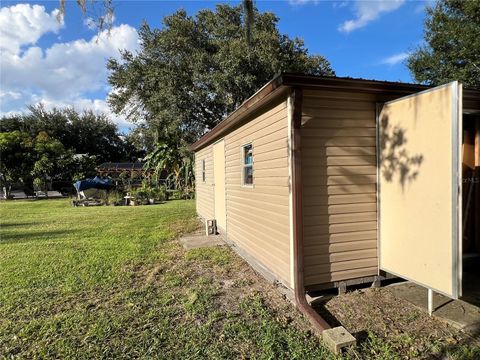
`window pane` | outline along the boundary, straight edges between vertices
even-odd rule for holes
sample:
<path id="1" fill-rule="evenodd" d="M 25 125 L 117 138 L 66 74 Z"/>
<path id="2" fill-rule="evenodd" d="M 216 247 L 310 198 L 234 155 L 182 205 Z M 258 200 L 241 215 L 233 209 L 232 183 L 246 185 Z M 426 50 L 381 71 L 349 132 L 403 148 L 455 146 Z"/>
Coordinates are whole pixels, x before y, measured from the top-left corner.
<path id="1" fill-rule="evenodd" d="M 244 164 L 247 165 L 252 164 L 253 162 L 253 152 L 252 145 L 250 144 L 245 146 L 244 147 Z"/>
<path id="2" fill-rule="evenodd" d="M 253 183 L 253 167 L 251 166 L 245 166 L 244 169 L 244 184 L 248 185 L 252 185 Z"/>
<path id="3" fill-rule="evenodd" d="M 246 185 L 253 185 L 253 148 L 252 144 L 248 144 L 243 146 L 243 184 Z"/>

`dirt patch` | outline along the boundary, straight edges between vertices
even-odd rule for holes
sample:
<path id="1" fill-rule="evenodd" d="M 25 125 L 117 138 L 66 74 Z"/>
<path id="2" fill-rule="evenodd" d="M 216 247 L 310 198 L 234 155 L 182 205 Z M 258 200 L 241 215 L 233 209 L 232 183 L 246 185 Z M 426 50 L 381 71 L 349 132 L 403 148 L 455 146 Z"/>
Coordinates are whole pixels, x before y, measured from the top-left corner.
<path id="1" fill-rule="evenodd" d="M 190 219 L 181 219 L 172 222 L 168 224 L 168 228 L 173 234 L 175 238 L 187 233 L 190 234 L 198 234 L 202 233 L 203 225 L 199 220 L 193 221 Z"/>
<path id="2" fill-rule="evenodd" d="M 360 354 L 375 340 L 382 341 L 396 356 L 404 358 L 443 358 L 446 354 L 471 350 L 478 340 L 440 321 L 408 302 L 397 297 L 387 288 L 376 289 L 371 288 L 358 290 L 342 295 L 333 297 L 315 304 L 315 309 L 334 325 L 341 324 L 358 338 L 360 344 L 357 350 Z"/>
<path id="3" fill-rule="evenodd" d="M 164 267 L 161 265 L 156 265 L 149 271 L 145 279 L 145 282 L 148 284 L 152 283 L 155 279 L 156 276 L 163 271 Z"/>
<path id="4" fill-rule="evenodd" d="M 375 358 L 380 357 L 414 359 L 458 358 L 467 359 L 475 359 L 480 350 L 476 345 L 477 340 L 457 329 L 429 316 L 425 312 L 408 302 L 396 297 L 386 288 L 377 289 L 369 288 L 333 297 L 315 305 L 316 309 L 327 319 L 332 326 L 342 325 L 358 338 L 358 346 L 344 355 L 348 358 Z M 213 299 L 215 311 L 242 316 L 243 309 L 240 305 L 242 301 L 253 296 L 260 296 L 263 302 L 273 313 L 277 321 L 284 326 L 312 333 L 309 325 L 292 304 L 281 294 L 276 286 L 257 273 L 229 248 L 214 250 L 210 253 L 208 249 L 192 257 L 187 254 L 190 276 L 202 278 L 214 285 L 216 290 Z M 225 255 L 227 259 L 225 265 L 217 251 Z M 223 320 L 219 319 L 219 326 Z"/>

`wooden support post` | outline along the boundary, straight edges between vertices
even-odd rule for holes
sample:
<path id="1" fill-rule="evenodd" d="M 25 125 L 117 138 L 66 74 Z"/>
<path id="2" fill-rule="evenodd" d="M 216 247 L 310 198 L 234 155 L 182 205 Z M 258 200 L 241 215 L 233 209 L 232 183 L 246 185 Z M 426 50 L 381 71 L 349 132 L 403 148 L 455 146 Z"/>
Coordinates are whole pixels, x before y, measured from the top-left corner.
<path id="1" fill-rule="evenodd" d="M 432 289 L 428 289 L 428 312 L 430 316 L 432 315 L 433 311 L 433 291 Z"/>

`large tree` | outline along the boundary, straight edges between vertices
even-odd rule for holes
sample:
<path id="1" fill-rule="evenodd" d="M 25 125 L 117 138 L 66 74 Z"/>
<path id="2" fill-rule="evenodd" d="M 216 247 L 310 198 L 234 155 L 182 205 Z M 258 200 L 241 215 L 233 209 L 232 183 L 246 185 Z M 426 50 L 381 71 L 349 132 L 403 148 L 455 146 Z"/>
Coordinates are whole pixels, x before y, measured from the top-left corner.
<path id="1" fill-rule="evenodd" d="M 0 132 L 0 185 L 8 197 L 12 185 L 21 184 L 26 188 L 33 189 L 33 185 L 42 190 L 46 190 L 51 182 L 57 180 L 71 180 L 74 174 L 77 172 L 78 166 L 84 163 L 75 158 L 72 150 L 66 150 L 60 141 L 49 136 L 46 132 L 42 131 L 32 137 L 29 133 L 16 130 L 9 132 Z"/>
<path id="2" fill-rule="evenodd" d="M 123 138 L 116 125 L 105 114 L 96 114 L 89 110 L 80 113 L 71 108 L 56 108 L 49 110 L 40 105 L 30 106 L 28 112 L 16 115 L 0 118 L 0 132 L 8 132 L 19 131 L 28 133 L 32 138 L 36 137 L 40 132 L 44 132 L 61 143 L 65 149 L 69 149 L 78 154 L 86 154 L 96 157 L 99 162 L 130 160 L 134 154 L 132 145 Z"/>
<path id="3" fill-rule="evenodd" d="M 260 13 L 254 8 L 255 22 L 244 21 L 245 12 L 241 6 L 218 5 L 215 10 L 201 10 L 194 16 L 188 16 L 184 9 L 164 18 L 162 29 L 154 29 L 144 23 L 139 30 L 141 45 L 139 53 L 123 52 L 121 61 L 111 59 L 108 64 L 110 72 L 109 81 L 114 90 L 108 101 L 115 113 L 125 115 L 134 122 L 146 122 L 153 135 L 153 141 L 177 139 L 179 146 L 193 141 L 217 124 L 277 73 L 281 71 L 287 71 L 321 75 L 335 75 L 329 63 L 323 56 L 309 54 L 302 40 L 290 38 L 277 30 L 278 19 L 273 13 Z M 246 24 L 251 24 L 250 33 L 246 29 Z"/>
<path id="4" fill-rule="evenodd" d="M 29 106 L 29 112 L 10 116 L 5 116 L 0 119 L 0 187 L 4 188 L 7 193 L 12 185 L 22 185 L 28 189 L 32 189 L 34 184 L 37 188 L 46 189 L 52 182 L 57 187 L 69 182 L 94 175 L 96 164 L 107 161 L 131 161 L 145 154 L 135 151 L 133 143 L 129 141 L 119 131 L 117 127 L 106 115 L 96 114 L 91 111 L 77 112 L 71 108 L 67 108 L 47 110 L 41 105 Z"/>
<path id="5" fill-rule="evenodd" d="M 17 130 L 9 132 L 0 132 L 0 186 L 8 197 L 12 184 L 19 182 L 27 182 L 31 176 L 31 171 L 35 162 L 34 147 L 34 140 L 27 133 Z"/>
<path id="6" fill-rule="evenodd" d="M 33 176 L 33 183 L 38 189 L 46 192 L 49 188 L 49 184 L 53 181 L 56 176 L 63 176 L 63 164 L 70 161 L 72 154 L 66 151 L 62 143 L 58 140 L 49 136 L 47 133 L 42 131 L 35 137 L 34 151 L 36 159 L 30 174 Z"/>
<path id="7" fill-rule="evenodd" d="M 422 83 L 433 85 L 445 83 L 454 80 L 460 80 L 465 86 L 480 88 L 480 0 L 440 0 L 432 7 L 427 7 L 427 17 L 425 23 L 424 35 L 426 44 L 421 46 L 408 57 L 408 66 L 416 80 Z"/>

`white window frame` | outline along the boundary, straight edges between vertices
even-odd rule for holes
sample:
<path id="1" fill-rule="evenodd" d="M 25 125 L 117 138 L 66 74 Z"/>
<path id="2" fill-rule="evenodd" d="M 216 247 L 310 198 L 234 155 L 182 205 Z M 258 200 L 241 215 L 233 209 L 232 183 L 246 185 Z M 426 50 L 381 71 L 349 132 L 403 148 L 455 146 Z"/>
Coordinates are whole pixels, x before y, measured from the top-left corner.
<path id="1" fill-rule="evenodd" d="M 255 183 L 254 178 L 254 150 L 253 143 L 249 142 L 242 145 L 240 150 L 241 154 L 241 183 L 242 187 L 249 188 L 253 188 Z M 245 183 L 245 170 L 247 167 L 251 167 L 252 171 L 252 183 L 250 184 Z M 252 160 L 251 164 L 246 164 L 245 161 L 245 150 L 249 145 L 251 148 L 252 156 Z"/>

